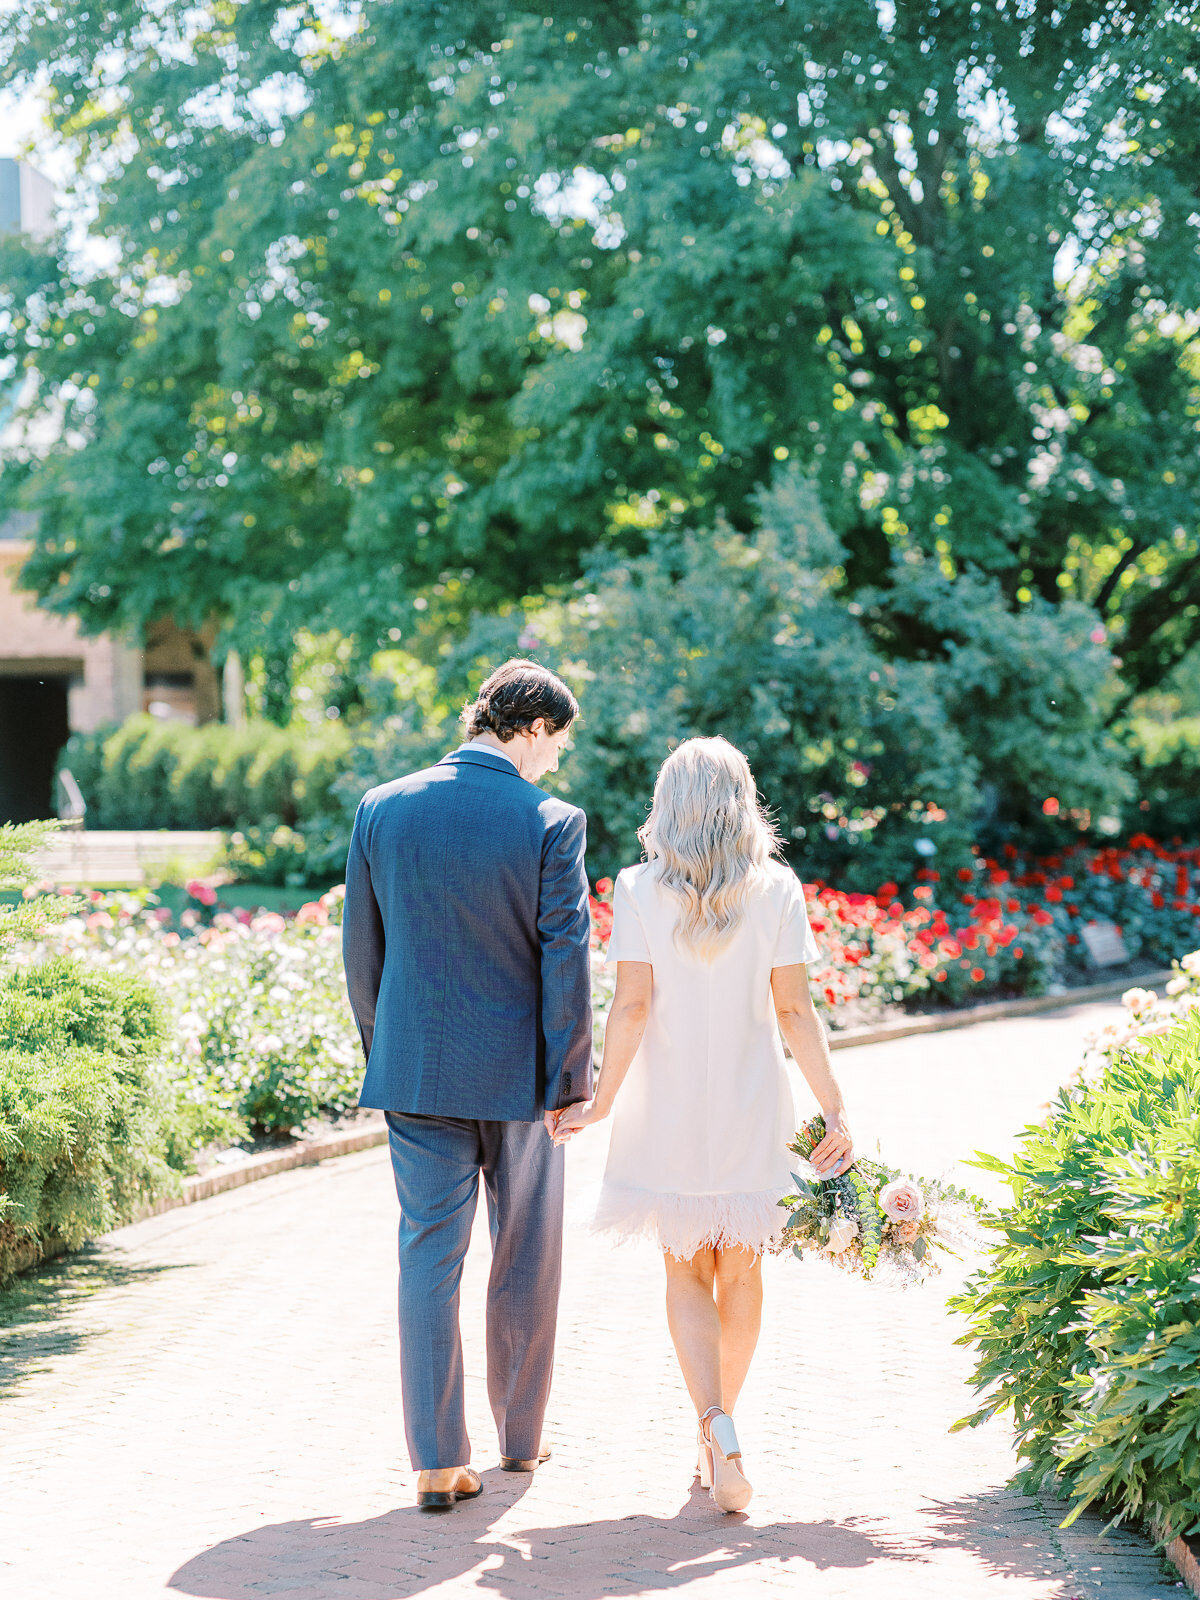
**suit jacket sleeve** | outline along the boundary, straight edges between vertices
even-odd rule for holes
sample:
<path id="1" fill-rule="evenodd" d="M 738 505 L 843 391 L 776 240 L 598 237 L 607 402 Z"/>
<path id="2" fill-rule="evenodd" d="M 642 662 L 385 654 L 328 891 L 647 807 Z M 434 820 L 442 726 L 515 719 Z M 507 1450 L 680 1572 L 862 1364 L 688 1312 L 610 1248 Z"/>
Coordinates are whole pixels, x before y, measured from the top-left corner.
<path id="1" fill-rule="evenodd" d="M 360 804 L 353 831 L 346 871 L 346 888 L 343 912 L 343 955 L 349 999 L 365 1055 L 369 1058 L 373 1035 L 377 1001 L 384 963 L 385 941 L 382 917 L 372 884 L 369 864 L 364 845 L 364 811 Z"/>
<path id="2" fill-rule="evenodd" d="M 538 917 L 542 988 L 542 1026 L 545 1044 L 545 1109 L 553 1110 L 592 1098 L 592 1031 L 588 886 L 585 870 L 586 819 L 582 811 L 574 809 L 548 833 L 543 845 Z"/>

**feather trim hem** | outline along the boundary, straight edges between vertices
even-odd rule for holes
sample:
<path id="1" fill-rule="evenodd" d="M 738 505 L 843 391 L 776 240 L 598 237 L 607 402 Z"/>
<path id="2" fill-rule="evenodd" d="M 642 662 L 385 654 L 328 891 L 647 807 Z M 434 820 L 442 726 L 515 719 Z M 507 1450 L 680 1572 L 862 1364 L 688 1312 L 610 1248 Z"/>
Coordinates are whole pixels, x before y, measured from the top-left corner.
<path id="1" fill-rule="evenodd" d="M 664 1251 L 684 1261 L 703 1249 L 745 1247 L 759 1254 L 777 1247 L 786 1218 L 777 1202 L 790 1191 L 786 1186 L 758 1192 L 713 1194 L 684 1194 L 634 1188 L 605 1181 L 602 1186 L 592 1225 L 596 1232 L 615 1234 L 620 1242 L 648 1236 Z"/>

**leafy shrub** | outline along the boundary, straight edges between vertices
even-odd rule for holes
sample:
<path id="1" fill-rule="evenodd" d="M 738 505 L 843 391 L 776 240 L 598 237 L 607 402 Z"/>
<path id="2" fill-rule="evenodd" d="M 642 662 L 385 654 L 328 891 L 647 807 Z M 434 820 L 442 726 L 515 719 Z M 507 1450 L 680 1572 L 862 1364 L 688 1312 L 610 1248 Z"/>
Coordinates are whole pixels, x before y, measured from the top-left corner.
<path id="1" fill-rule="evenodd" d="M 39 962 L 37 940 L 59 939 L 78 902 L 71 896 L 40 896 L 0 907 L 0 952 L 7 962 L 0 970 L 0 1283 L 48 1253 L 71 1247 L 131 1216 L 143 1201 L 167 1190 L 177 1181 L 168 1166 L 178 1125 L 157 1063 L 164 1044 L 164 1022 L 152 991 L 138 977 L 88 969 L 63 955 Z M 32 876 L 30 857 L 47 832 L 46 827 L 0 827 L 0 886 L 24 887 Z"/>
<path id="2" fill-rule="evenodd" d="M 1194 1012 L 1158 1036 L 1144 1038 L 1119 1055 L 1092 1081 L 1062 1089 L 1043 1126 L 1029 1128 L 1011 1162 L 987 1157 L 980 1164 L 1006 1178 L 1013 1199 L 990 1220 L 1001 1236 L 988 1266 L 972 1278 L 953 1306 L 970 1320 L 965 1342 L 977 1346 L 976 1386 L 987 1391 L 984 1404 L 958 1426 L 973 1425 L 1009 1407 L 1013 1411 L 1023 1466 L 1018 1482 L 1031 1493 L 1052 1475 L 1073 1499 L 1072 1517 L 1097 1500 L 1119 1517 L 1147 1517 L 1169 1536 L 1200 1530 L 1200 1394 L 1195 1381 L 1200 1345 L 1200 1019 Z"/>
<path id="3" fill-rule="evenodd" d="M 530 653 L 562 673 L 579 694 L 583 717 L 556 787 L 589 813 L 589 869 L 607 876 L 639 855 L 635 832 L 644 819 L 659 764 L 671 745 L 692 734 L 723 734 L 745 751 L 802 876 L 867 891 L 884 879 L 910 884 L 932 848 L 944 870 L 970 862 L 969 845 L 981 816 L 1038 814 L 1049 793 L 1079 813 L 1117 808 L 1126 789 L 1122 752 L 1102 727 L 1112 658 L 1088 637 L 1096 618 L 1080 605 L 1008 612 L 996 588 L 968 575 L 952 582 L 919 558 L 897 564 L 890 589 L 848 595 L 844 581 L 845 551 L 804 482 L 789 477 L 760 499 L 761 529 L 752 537 L 727 529 L 657 538 L 639 559 L 599 563 L 565 598 L 540 597 L 506 613 L 478 618 L 460 644 L 444 647 L 436 660 L 440 699 L 458 705 L 505 654 Z M 429 723 L 400 711 L 354 752 L 358 789 L 417 765 L 429 748 Z M 439 750 L 450 747 L 456 732 L 447 720 Z"/>
<path id="4" fill-rule="evenodd" d="M 63 955 L 30 967 L 16 968 L 0 986 L 0 1041 L 30 1053 L 62 1046 L 78 1046 L 128 1059 L 152 1052 L 163 1039 L 163 1024 L 158 1000 L 146 984 L 100 971 L 90 971 Z"/>
<path id="5" fill-rule="evenodd" d="M 240 883 L 264 885 L 319 885 L 344 875 L 353 812 L 347 810 L 310 819 L 295 828 L 284 825 L 240 828 L 227 838 L 223 865 Z"/>
<path id="6" fill-rule="evenodd" d="M 0 1282 L 45 1255 L 73 1247 L 129 1218 L 143 1203 L 172 1188 L 176 1181 L 167 1163 L 171 1104 L 158 1064 L 164 1034 L 155 998 L 143 981 L 109 972 L 89 971 L 61 957 L 28 970 L 17 969 L 0 983 Z"/>
<path id="7" fill-rule="evenodd" d="M 1195 839 L 1200 836 L 1200 717 L 1179 717 L 1166 722 L 1136 717 L 1125 731 L 1125 740 L 1134 757 L 1134 777 L 1139 798 L 1139 817 L 1146 832 L 1161 838 Z"/>

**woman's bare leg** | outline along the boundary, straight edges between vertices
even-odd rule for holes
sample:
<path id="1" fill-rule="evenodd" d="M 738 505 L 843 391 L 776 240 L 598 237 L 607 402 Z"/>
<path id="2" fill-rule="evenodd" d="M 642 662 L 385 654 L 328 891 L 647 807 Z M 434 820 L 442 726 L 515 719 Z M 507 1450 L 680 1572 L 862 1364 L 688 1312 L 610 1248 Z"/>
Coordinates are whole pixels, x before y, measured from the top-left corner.
<path id="1" fill-rule="evenodd" d="M 714 1296 L 716 1252 L 703 1249 L 687 1261 L 682 1261 L 665 1252 L 667 1320 L 680 1367 L 690 1396 L 699 1416 L 713 1406 L 723 1407 L 722 1380 L 722 1327 Z"/>
<path id="2" fill-rule="evenodd" d="M 732 1413 L 739 1397 L 755 1351 L 761 1326 L 762 1294 L 761 1256 L 743 1247 L 715 1251 L 715 1304 L 720 1326 L 720 1362 L 722 1402 L 725 1410 Z"/>

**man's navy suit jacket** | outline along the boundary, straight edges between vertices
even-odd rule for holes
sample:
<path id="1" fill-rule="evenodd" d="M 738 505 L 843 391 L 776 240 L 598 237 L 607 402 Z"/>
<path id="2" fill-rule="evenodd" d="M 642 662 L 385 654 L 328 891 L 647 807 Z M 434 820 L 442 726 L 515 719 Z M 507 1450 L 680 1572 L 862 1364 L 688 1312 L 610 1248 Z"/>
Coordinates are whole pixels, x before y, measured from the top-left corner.
<path id="1" fill-rule="evenodd" d="M 371 790 L 358 808 L 347 866 L 343 950 L 350 1001 L 368 1060 L 361 1105 L 395 1112 L 485 1120 L 538 1121 L 544 1112 L 591 1098 L 592 1076 L 588 886 L 584 867 L 585 813 L 527 782 L 506 758 L 481 747 L 451 753 L 436 766 Z"/>

